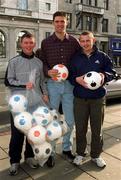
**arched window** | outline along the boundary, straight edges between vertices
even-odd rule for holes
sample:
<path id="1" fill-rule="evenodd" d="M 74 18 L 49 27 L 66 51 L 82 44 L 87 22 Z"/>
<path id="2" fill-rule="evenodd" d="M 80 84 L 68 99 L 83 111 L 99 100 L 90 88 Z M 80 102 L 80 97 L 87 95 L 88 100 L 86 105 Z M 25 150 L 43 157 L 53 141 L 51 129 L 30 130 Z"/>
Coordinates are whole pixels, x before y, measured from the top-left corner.
<path id="1" fill-rule="evenodd" d="M 16 41 L 16 51 L 18 55 L 21 51 L 20 43 L 20 39 L 23 34 L 27 33 L 27 31 L 22 31 L 18 33 Z"/>
<path id="2" fill-rule="evenodd" d="M 5 41 L 5 37 L 4 33 L 0 30 L 0 58 L 2 58 L 6 57 L 6 50 Z"/>

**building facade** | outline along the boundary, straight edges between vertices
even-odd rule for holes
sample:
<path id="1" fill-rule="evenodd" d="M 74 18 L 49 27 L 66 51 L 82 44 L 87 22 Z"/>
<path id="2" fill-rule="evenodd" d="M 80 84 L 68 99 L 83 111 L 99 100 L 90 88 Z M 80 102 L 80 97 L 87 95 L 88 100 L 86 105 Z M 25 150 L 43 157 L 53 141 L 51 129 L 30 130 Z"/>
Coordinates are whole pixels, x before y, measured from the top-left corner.
<path id="1" fill-rule="evenodd" d="M 36 38 L 37 44 L 36 48 L 40 46 L 42 39 L 48 36 L 53 31 L 52 20 L 52 16 L 55 11 L 57 11 L 58 7 L 58 0 L 6 0 L 0 0 L 0 78 L 4 77 L 5 70 L 8 63 L 8 60 L 12 58 L 13 56 L 17 55 L 20 50 L 19 41 L 19 39 L 23 33 L 28 32 L 30 32 L 34 34 Z"/>
<path id="2" fill-rule="evenodd" d="M 98 47 L 102 50 L 107 53 L 112 57 L 114 64 L 115 67 L 120 74 L 121 74 L 121 1 L 119 0 L 62 0 L 57 2 L 60 4 L 58 6 L 59 10 L 65 10 L 67 13 L 69 22 L 68 31 L 78 37 L 81 32 L 85 30 L 93 31 L 95 36 L 96 36 L 97 42 Z"/>
<path id="3" fill-rule="evenodd" d="M 109 54 L 113 58 L 114 64 L 117 70 L 121 74 L 121 0 L 8 0 L 0 0 L 0 78 L 4 77 L 5 70 L 9 59 L 18 54 L 20 50 L 19 43 L 19 39 L 24 32 L 30 32 L 34 34 L 36 38 L 37 44 L 36 48 L 41 47 L 41 41 L 48 36 L 53 32 L 52 20 L 52 16 L 55 11 L 59 10 L 66 11 L 68 18 L 68 26 L 67 31 L 71 34 L 78 38 L 80 33 L 85 30 L 89 30 L 93 31 L 96 37 L 99 48 Z"/>

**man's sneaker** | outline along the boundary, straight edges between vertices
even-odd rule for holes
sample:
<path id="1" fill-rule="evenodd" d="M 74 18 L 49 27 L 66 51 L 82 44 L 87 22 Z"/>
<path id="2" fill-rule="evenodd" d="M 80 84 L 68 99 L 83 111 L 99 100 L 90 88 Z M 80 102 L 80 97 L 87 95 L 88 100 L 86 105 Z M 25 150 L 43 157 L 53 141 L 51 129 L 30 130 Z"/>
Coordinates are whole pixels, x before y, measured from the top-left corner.
<path id="1" fill-rule="evenodd" d="M 89 153 L 87 148 L 86 147 L 84 154 L 84 156 L 87 156 Z"/>
<path id="2" fill-rule="evenodd" d="M 49 156 L 49 157 L 46 163 L 48 167 L 54 167 L 55 165 L 55 157 L 53 156 Z"/>
<path id="3" fill-rule="evenodd" d="M 64 158 L 69 160 L 73 161 L 75 157 L 72 153 L 71 151 L 63 151 L 63 154 Z"/>
<path id="4" fill-rule="evenodd" d="M 18 174 L 19 165 L 21 164 L 18 163 L 15 163 L 11 164 L 11 166 L 9 170 L 9 174 L 12 176 L 16 175 L 17 174 Z"/>
<path id="5" fill-rule="evenodd" d="M 35 169 L 39 167 L 38 161 L 36 160 L 32 157 L 33 158 L 26 158 L 25 161 L 32 169 Z"/>
<path id="6" fill-rule="evenodd" d="M 96 158 L 93 158 L 91 159 L 98 167 L 103 168 L 106 166 L 106 162 L 100 157 Z"/>
<path id="7" fill-rule="evenodd" d="M 77 165 L 82 165 L 82 163 L 84 159 L 84 157 L 82 156 L 77 155 L 73 161 L 74 164 Z"/>

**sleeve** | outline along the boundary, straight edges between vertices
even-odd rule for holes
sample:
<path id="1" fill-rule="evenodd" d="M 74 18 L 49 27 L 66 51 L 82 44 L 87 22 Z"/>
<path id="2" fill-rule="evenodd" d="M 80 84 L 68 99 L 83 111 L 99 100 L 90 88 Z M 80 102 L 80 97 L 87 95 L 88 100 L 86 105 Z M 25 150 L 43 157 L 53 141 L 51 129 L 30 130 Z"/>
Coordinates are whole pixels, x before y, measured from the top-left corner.
<path id="1" fill-rule="evenodd" d="M 11 87 L 15 87 L 26 88 L 26 86 L 24 82 L 23 83 L 16 79 L 15 66 L 16 65 L 12 62 L 15 60 L 13 60 L 9 62 L 6 72 L 5 77 L 5 81 L 4 81 L 6 86 Z"/>
<path id="2" fill-rule="evenodd" d="M 40 87 L 42 91 L 43 95 L 48 95 L 47 88 L 46 79 L 44 75 L 43 68 L 43 64 L 42 62 L 40 73 Z"/>
<path id="3" fill-rule="evenodd" d="M 104 79 L 105 83 L 110 81 L 114 79 L 116 79 L 117 75 L 118 76 L 115 69 L 114 69 L 112 60 L 108 55 L 104 54 L 104 67 L 103 72 L 104 70 L 105 80 Z"/>
<path id="4" fill-rule="evenodd" d="M 75 86 L 79 84 L 76 82 L 76 77 L 78 77 L 78 76 L 77 72 L 76 67 L 74 59 L 75 61 L 75 57 L 73 56 L 70 61 L 69 68 L 68 66 L 69 72 L 69 77 L 68 78 L 71 84 Z"/>
<path id="5" fill-rule="evenodd" d="M 38 48 L 35 53 L 35 56 L 41 60 L 41 48 Z"/>

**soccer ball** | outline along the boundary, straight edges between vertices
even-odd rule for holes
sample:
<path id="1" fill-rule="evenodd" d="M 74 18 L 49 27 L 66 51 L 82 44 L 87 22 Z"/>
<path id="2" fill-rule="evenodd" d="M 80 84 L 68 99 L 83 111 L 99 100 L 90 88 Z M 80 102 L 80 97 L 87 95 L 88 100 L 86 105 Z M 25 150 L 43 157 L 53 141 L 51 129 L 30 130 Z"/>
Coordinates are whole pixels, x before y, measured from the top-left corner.
<path id="1" fill-rule="evenodd" d="M 21 131 L 22 132 L 26 134 L 29 130 L 29 128 L 30 130 L 32 126 L 32 122 L 33 118 L 31 114 L 27 112 L 21 112 L 21 113 L 15 116 L 14 119 L 14 123 L 15 127 Z"/>
<path id="2" fill-rule="evenodd" d="M 28 131 L 28 135 L 27 136 L 29 140 L 32 144 L 41 144 L 45 142 L 46 140 L 46 136 L 47 132 L 45 128 L 39 125 L 37 125 L 33 127 Z"/>
<path id="3" fill-rule="evenodd" d="M 50 112 L 53 118 L 53 120 L 57 120 L 59 118 L 59 114 L 56 109 L 52 109 L 51 111 L 50 109 Z"/>
<path id="4" fill-rule="evenodd" d="M 21 112 L 26 111 L 27 107 L 27 103 L 28 105 L 26 97 L 20 94 L 16 94 L 16 95 L 11 96 L 8 103 L 9 107 L 12 112 L 17 113 Z"/>
<path id="5" fill-rule="evenodd" d="M 43 159 L 47 158 L 51 155 L 52 149 L 52 147 L 50 143 L 46 142 L 42 143 L 44 144 L 39 145 L 35 145 L 33 146 L 33 150 L 35 157 L 35 159 L 40 160 L 38 159 Z"/>
<path id="6" fill-rule="evenodd" d="M 69 73 L 67 67 L 62 64 L 58 64 L 56 65 L 52 68 L 58 70 L 58 74 L 59 73 L 58 77 L 54 77 L 52 78 L 54 81 L 58 81 L 59 82 L 63 81 L 67 79 Z"/>
<path id="7" fill-rule="evenodd" d="M 70 129 L 65 120 L 66 119 L 62 119 L 62 117 L 59 121 L 59 123 L 62 129 L 62 135 L 65 135 L 68 131 L 69 133 Z"/>
<path id="8" fill-rule="evenodd" d="M 84 77 L 84 81 L 87 83 L 88 89 L 93 90 L 98 89 L 101 85 L 102 78 L 100 74 L 94 71 L 89 71 L 91 72 L 86 73 Z"/>
<path id="9" fill-rule="evenodd" d="M 36 123 L 36 124 L 40 125 L 45 126 L 50 123 L 53 119 L 53 117 L 50 111 L 47 107 L 41 106 L 37 108 L 38 109 L 33 112 L 33 117 Z"/>
<path id="10" fill-rule="evenodd" d="M 55 120 L 51 122 L 47 127 L 47 139 L 48 141 L 52 141 L 57 139 L 61 137 L 62 135 L 62 129 L 60 125 L 57 121 L 55 121 Z"/>

